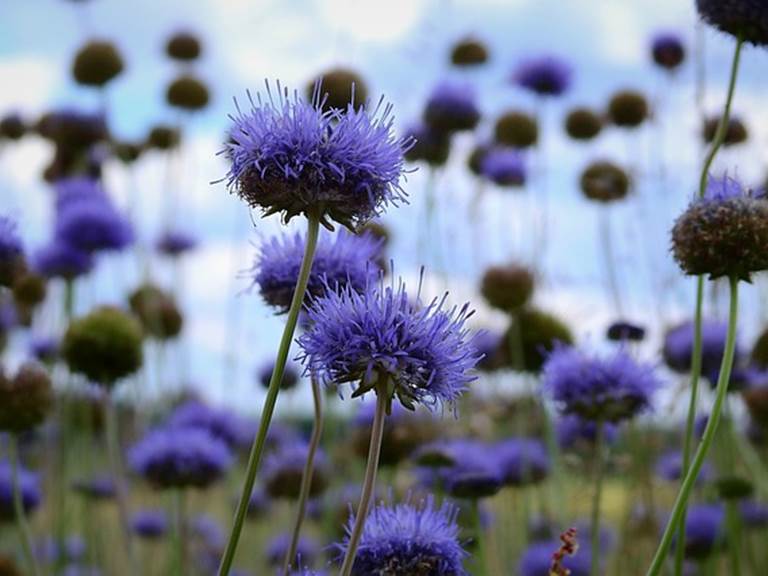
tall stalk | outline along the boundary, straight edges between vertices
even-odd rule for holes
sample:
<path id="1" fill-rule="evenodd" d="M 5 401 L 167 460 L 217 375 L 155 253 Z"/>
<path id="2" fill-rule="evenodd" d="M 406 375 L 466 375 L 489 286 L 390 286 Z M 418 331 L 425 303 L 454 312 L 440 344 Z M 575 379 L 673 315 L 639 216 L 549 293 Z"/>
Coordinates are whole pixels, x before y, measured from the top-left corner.
<path id="1" fill-rule="evenodd" d="M 301 268 L 286 321 L 264 404 L 258 431 L 251 449 L 243 487 L 236 511 L 231 531 L 217 574 L 221 576 L 226 576 L 230 572 L 246 516 L 249 502 L 263 453 L 267 435 L 277 400 L 291 344 L 306 291 L 319 233 L 319 218 L 313 215 L 308 217 L 308 233 Z"/>
<path id="2" fill-rule="evenodd" d="M 594 457 L 595 468 L 594 473 L 594 489 L 591 513 L 591 522 L 590 526 L 591 534 L 591 561 L 590 576 L 598 576 L 600 568 L 600 509 L 602 494 L 604 471 L 604 449 L 605 425 L 601 420 L 596 423 L 596 437 L 594 447 L 595 452 Z"/>
<path id="3" fill-rule="evenodd" d="M 19 471 L 20 466 L 19 459 L 17 437 L 13 434 L 8 435 L 8 446 L 9 458 L 11 463 L 12 485 L 14 513 L 24 556 L 30 572 L 33 576 L 40 576 L 41 572 L 36 558 L 33 551 L 32 541 L 32 537 L 24 508 L 22 492 L 20 484 Z"/>

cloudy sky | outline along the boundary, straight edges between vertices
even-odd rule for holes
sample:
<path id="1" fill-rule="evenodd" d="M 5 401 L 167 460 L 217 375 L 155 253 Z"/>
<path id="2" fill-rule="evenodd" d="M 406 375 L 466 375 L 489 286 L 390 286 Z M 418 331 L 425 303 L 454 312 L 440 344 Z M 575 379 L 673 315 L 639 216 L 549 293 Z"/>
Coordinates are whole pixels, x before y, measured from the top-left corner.
<path id="1" fill-rule="evenodd" d="M 537 304 L 566 314 L 579 333 L 595 342 L 613 313 L 606 295 L 602 252 L 597 249 L 598 210 L 581 200 L 576 182 L 585 163 L 600 156 L 627 165 L 638 176 L 633 198 L 610 214 L 617 266 L 630 318 L 652 321 L 661 313 L 668 321 L 688 314 L 691 283 L 680 280 L 667 252 L 669 224 L 692 194 L 702 151 L 697 138 L 700 113 L 695 100 L 697 67 L 706 73 L 705 110 L 716 111 L 722 103 L 733 41 L 710 31 L 698 32 L 692 0 L 233 0 L 94 0 L 82 3 L 53 0 L 0 1 L 0 21 L 5 23 L 0 43 L 0 111 L 16 110 L 30 119 L 54 105 L 99 109 L 99 95 L 75 85 L 68 74 L 72 55 L 87 38 L 106 37 L 117 43 L 127 63 L 126 72 L 110 86 L 108 98 L 112 131 L 124 138 L 141 138 L 154 122 L 177 122 L 179 117 L 164 104 L 164 88 L 177 70 L 162 54 L 166 36 L 179 29 L 195 30 L 205 41 L 205 53 L 196 70 L 213 91 L 213 103 L 205 112 L 186 120 L 187 139 L 181 154 L 171 163 L 149 154 L 133 175 L 111 164 L 105 172 L 106 185 L 124 206 L 132 205 L 145 242 L 159 230 L 161 211 L 170 186 L 181 200 L 177 219 L 200 236 L 201 248 L 186 264 L 180 289 L 191 315 L 184 347 L 165 353 L 185 361 L 182 376 L 216 399 L 255 407 L 259 405 L 252 369 L 274 354 L 281 324 L 248 290 L 247 270 L 260 240 L 278 231 L 278 222 L 260 220 L 228 194 L 223 184 L 210 184 L 224 175 L 227 167 L 217 154 L 233 108 L 232 99 L 262 88 L 266 78 L 300 89 L 318 71 L 337 64 L 356 68 L 367 78 L 371 91 L 393 101 L 400 126 L 418 117 L 425 97 L 436 83 L 447 78 L 474 83 L 486 120 L 475 135 L 456 138 L 451 164 L 432 179 L 424 168 L 407 177 L 412 203 L 387 215 L 385 221 L 394 231 L 392 254 L 397 272 L 412 280 L 426 263 L 429 291 L 451 290 L 454 301 L 472 300 L 478 308 L 478 324 L 497 326 L 504 322 L 486 309 L 473 292 L 484 267 L 513 258 L 529 260 L 534 249 L 531 223 L 546 218 L 548 250 Z M 473 143 L 487 134 L 495 115 L 511 106 L 538 113 L 544 126 L 543 151 L 529 159 L 537 175 L 523 194 L 486 188 L 474 221 L 466 217 L 479 187 L 464 171 L 464 160 Z M 0 150 L 0 206 L 20 219 L 29 246 L 44 242 L 50 223 L 50 194 L 38 175 L 52 152 L 42 140 L 27 137 L 20 145 Z M 643 90 L 655 104 L 655 121 L 633 136 L 609 130 L 594 145 L 575 147 L 562 136 L 562 115 L 573 104 L 603 108 L 611 92 L 625 87 Z M 768 62 L 767 52 L 748 49 L 745 54 L 735 109 L 751 126 L 751 144 L 723 155 L 719 165 L 755 184 L 765 178 L 768 120 L 760 87 Z M 565 98 L 542 107 L 508 83 L 510 72 L 521 58 L 542 53 L 557 54 L 573 62 L 576 83 Z M 118 301 L 136 279 L 135 258 L 128 256 L 104 263 L 99 278 L 81 287 L 80 308 L 106 301 Z M 701 47 L 698 66 L 692 57 L 673 80 L 649 66 L 648 41 L 659 29 L 680 32 L 693 52 L 695 44 Z M 448 68 L 447 51 L 452 42 L 469 33 L 488 42 L 493 59 L 481 72 L 463 75 Z M 425 190 L 430 185 L 439 203 L 429 249 L 424 249 Z M 158 278 L 170 286 L 174 275 L 157 265 Z M 548 209 L 544 215 L 536 193 L 546 189 Z M 755 289 L 746 297 L 747 305 L 756 305 Z"/>

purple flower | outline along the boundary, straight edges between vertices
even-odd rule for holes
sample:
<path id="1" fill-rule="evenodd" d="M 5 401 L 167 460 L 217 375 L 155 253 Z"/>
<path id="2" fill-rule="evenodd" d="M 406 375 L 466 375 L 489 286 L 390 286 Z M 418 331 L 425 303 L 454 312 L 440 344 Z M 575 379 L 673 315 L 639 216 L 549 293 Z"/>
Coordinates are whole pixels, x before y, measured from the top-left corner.
<path id="1" fill-rule="evenodd" d="M 768 7 L 763 0 L 696 0 L 696 5 L 699 13 L 703 20 L 715 28 L 751 43 L 764 46 L 768 45 Z"/>
<path id="2" fill-rule="evenodd" d="M 500 368 L 500 362 L 498 358 L 498 352 L 503 338 L 503 334 L 495 331 L 487 330 L 481 330 L 477 332 L 474 343 L 478 353 L 481 357 L 477 364 L 477 369 L 483 371 L 490 372 Z"/>
<path id="3" fill-rule="evenodd" d="M 405 153 L 405 159 L 410 162 L 417 162 L 422 161 L 433 167 L 438 167 L 444 165 L 447 161 L 450 154 L 451 146 L 451 138 L 449 133 L 438 131 L 424 122 L 420 122 L 410 125 L 404 132 L 406 138 L 412 141 L 413 145 Z"/>
<path id="4" fill-rule="evenodd" d="M 576 414 L 587 420 L 617 423 L 650 408 L 652 394 L 661 385 L 651 366 L 639 363 L 622 350 L 604 358 L 589 355 L 573 347 L 559 347 L 551 353 L 543 368 L 543 384 L 563 414 Z"/>
<path id="5" fill-rule="evenodd" d="M 133 229 L 125 217 L 119 213 L 98 182 L 84 179 L 74 179 L 61 182 L 57 188 L 55 231 L 56 240 L 79 250 L 89 252 L 115 250 L 122 250 L 131 244 L 134 239 Z"/>
<path id="6" fill-rule="evenodd" d="M 305 441 L 297 441 L 282 446 L 267 454 L 262 465 L 261 475 L 266 492 L 273 498 L 285 498 L 292 499 L 298 497 L 305 464 L 308 456 L 309 446 Z M 310 491 L 310 496 L 315 497 L 322 493 L 328 485 L 330 476 L 330 465 L 324 452 L 318 448 L 314 460 L 314 471 Z"/>
<path id="7" fill-rule="evenodd" d="M 685 527 L 685 556 L 689 558 L 702 559 L 710 555 L 717 547 L 723 543 L 724 535 L 724 510 L 721 505 L 701 504 L 689 507 L 686 518 Z"/>
<path id="8" fill-rule="evenodd" d="M 665 363 L 673 370 L 680 373 L 686 373 L 690 371 L 694 344 L 694 325 L 692 321 L 687 321 L 674 327 L 667 332 L 664 338 L 662 353 Z M 718 375 L 723 356 L 727 334 L 727 325 L 723 322 L 711 320 L 704 320 L 702 324 L 702 375 Z M 739 349 L 735 354 L 740 355 Z"/>
<path id="9" fill-rule="evenodd" d="M 459 529 L 456 520 L 458 509 L 453 505 L 445 501 L 439 508 L 435 506 L 434 499 L 430 497 L 416 505 L 405 503 L 392 505 L 380 504 L 374 507 L 368 515 L 352 569 L 353 576 L 368 576 L 374 574 L 426 574 L 462 576 L 467 575 L 462 562 L 467 556 L 458 539 Z M 347 536 L 344 541 L 336 546 L 342 556 L 345 551 L 354 521 L 352 517 L 347 526 Z"/>
<path id="10" fill-rule="evenodd" d="M 75 247 L 60 239 L 54 239 L 46 245 L 36 251 L 33 258 L 33 267 L 35 271 L 49 278 L 61 278 L 70 280 L 89 273 L 94 265 L 93 256 L 88 252 Z"/>
<path id="11" fill-rule="evenodd" d="M 343 231 L 334 236 L 324 234 L 320 236 L 315 253 L 306 292 L 306 300 L 323 296 L 328 289 L 335 290 L 347 285 L 356 291 L 363 291 L 380 272 L 375 260 L 380 254 L 382 242 L 370 234 L 356 235 Z M 270 241 L 262 244 L 258 258 L 252 269 L 254 285 L 258 285 L 261 296 L 271 306 L 285 314 L 289 309 L 299 274 L 305 249 L 306 238 L 298 233 L 292 236 L 273 237 Z"/>
<path id="12" fill-rule="evenodd" d="M 505 485 L 522 486 L 539 483 L 548 476 L 550 468 L 550 461 L 545 447 L 539 440 L 527 438 L 510 438 L 496 444 L 491 453 L 496 458 L 502 474 L 502 480 Z"/>
<path id="13" fill-rule="evenodd" d="M 287 390 L 295 388 L 300 379 L 300 375 L 296 365 L 292 362 L 288 361 L 285 366 L 282 379 L 280 386 L 281 390 Z M 274 369 L 274 359 L 262 365 L 259 369 L 257 375 L 257 379 L 263 388 L 268 389 Z"/>
<path id="14" fill-rule="evenodd" d="M 18 235 L 16 222 L 8 217 L 0 215 L 0 266 L 10 263 L 23 255 L 23 245 L 21 239 Z"/>
<path id="15" fill-rule="evenodd" d="M 156 249 L 162 254 L 173 258 L 178 257 L 196 248 L 198 243 L 195 237 L 191 234 L 182 230 L 168 230 L 161 234 L 156 243 Z"/>
<path id="16" fill-rule="evenodd" d="M 55 360 L 59 354 L 59 339 L 50 335 L 37 335 L 32 338 L 29 345 L 29 351 L 32 356 L 43 363 L 49 363 Z"/>
<path id="17" fill-rule="evenodd" d="M 348 286 L 314 301 L 308 313 L 312 327 L 297 339 L 303 353 L 301 360 L 328 385 L 338 386 L 350 382 L 355 390 L 352 396 L 359 396 L 372 389 L 380 382 L 386 382 L 405 407 L 413 408 L 415 403 L 421 403 L 431 408 L 447 403 L 452 405 L 475 377 L 472 370 L 479 358 L 465 323 L 471 313 L 466 305 L 446 311 L 444 307 L 445 297 L 420 308 L 412 304 L 402 283 L 397 287 L 373 287 L 359 294 Z"/>
<path id="18" fill-rule="evenodd" d="M 661 32 L 653 38 L 651 46 L 651 54 L 654 61 L 657 65 L 667 70 L 673 70 L 679 67 L 685 59 L 685 46 L 682 39 L 679 34 L 672 32 Z"/>
<path id="19" fill-rule="evenodd" d="M 543 56 L 528 59 L 520 63 L 513 75 L 513 82 L 525 89 L 534 93 L 539 96 L 554 97 L 562 95 L 571 85 L 573 73 L 571 66 L 561 59 L 554 56 Z"/>
<path id="20" fill-rule="evenodd" d="M 116 490 L 114 482 L 111 476 L 105 475 L 96 475 L 88 478 L 75 479 L 72 483 L 72 489 L 85 497 L 97 500 L 110 500 L 114 498 L 116 494 Z"/>
<path id="21" fill-rule="evenodd" d="M 752 500 L 741 501 L 739 505 L 742 521 L 747 528 L 760 530 L 768 527 L 768 505 Z"/>
<path id="22" fill-rule="evenodd" d="M 481 114 L 476 102 L 476 94 L 469 84 L 444 82 L 436 86 L 427 99 L 424 112 L 424 121 L 435 133 L 450 134 L 456 132 L 474 129 L 480 119 Z"/>
<path id="23" fill-rule="evenodd" d="M 663 479 L 671 482 L 675 482 L 681 480 L 683 454 L 675 449 L 664 453 L 659 457 L 656 463 L 655 469 L 656 475 Z M 708 462 L 704 462 L 697 478 L 697 483 L 707 482 L 712 476 L 712 467 Z"/>
<path id="24" fill-rule="evenodd" d="M 188 427 L 171 427 L 152 431 L 130 449 L 128 457 L 131 468 L 158 488 L 207 487 L 223 476 L 232 464 L 232 455 L 226 443 L 204 429 Z"/>
<path id="25" fill-rule="evenodd" d="M 222 530 L 217 520 L 206 514 L 199 514 L 192 519 L 190 525 L 192 534 L 202 542 L 207 549 L 214 550 L 218 550 L 223 547 L 226 541 L 226 536 Z"/>
<path id="26" fill-rule="evenodd" d="M 526 181 L 526 170 L 522 155 L 518 152 L 512 149 L 504 148 L 493 148 L 485 154 L 481 163 L 481 172 L 487 179 L 500 186 L 507 187 L 516 187 L 523 186 Z"/>
<path id="27" fill-rule="evenodd" d="M 437 466 L 436 479 L 451 496 L 458 498 L 477 499 L 494 495 L 502 488 L 504 477 L 493 447 L 482 441 L 470 439 L 459 439 L 455 440 L 438 442 L 432 445 L 432 456 L 443 457 L 452 463 L 446 466 Z M 421 451 L 422 460 L 427 451 Z M 432 464 L 440 464 L 433 459 Z"/>
<path id="28" fill-rule="evenodd" d="M 47 537 L 35 543 L 33 552 L 36 558 L 42 562 L 49 565 L 59 561 L 72 562 L 78 562 L 84 558 L 87 550 L 85 539 L 77 535 L 70 535 L 65 538 L 61 545 L 54 537 Z"/>
<path id="29" fill-rule="evenodd" d="M 286 222 L 298 214 L 316 215 L 326 226 L 331 227 L 331 220 L 351 228 L 381 213 L 384 207 L 405 200 L 406 195 L 399 183 L 403 169 L 403 153 L 410 143 L 394 137 L 392 108 L 381 100 L 377 107 L 349 105 L 346 110 L 323 110 L 318 96 L 311 104 L 302 100 L 297 93 L 291 95 L 279 85 L 275 94 L 267 83 L 267 97 L 250 98 L 251 109 L 245 112 L 239 109 L 230 132 L 230 140 L 225 147 L 225 153 L 232 163 L 227 177 L 230 188 L 253 208 L 261 208 L 265 215 L 280 213 Z"/>
<path id="30" fill-rule="evenodd" d="M 165 427 L 172 428 L 192 428 L 203 429 L 222 441 L 231 449 L 235 449 L 249 446 L 255 434 L 254 425 L 229 409 L 209 406 L 197 400 L 188 400 L 176 408 L 168 417 Z"/>
<path id="31" fill-rule="evenodd" d="M 521 559 L 519 565 L 519 576 L 549 576 L 554 552 L 558 550 L 562 544 L 558 541 L 537 542 L 528 547 Z M 580 546 L 576 554 L 572 556 L 566 556 L 562 563 L 570 572 L 570 576 L 590 576 L 591 553 L 588 546 Z"/>
<path id="32" fill-rule="evenodd" d="M 29 513 L 38 507 L 42 499 L 40 483 L 38 475 L 19 466 L 18 472 L 19 488 L 21 494 L 22 504 L 25 513 Z M 16 518 L 13 496 L 12 468 L 8 461 L 0 461 L 0 522 L 5 521 L 10 522 Z"/>
<path id="33" fill-rule="evenodd" d="M 584 419 L 575 414 L 569 414 L 561 417 L 556 424 L 556 432 L 558 443 L 563 450 L 571 449 L 580 444 L 584 444 L 593 445 L 596 440 L 597 434 L 597 426 L 596 422 Z M 603 423 L 604 442 L 613 443 L 617 439 L 619 430 L 617 426 L 609 423 Z"/>
<path id="34" fill-rule="evenodd" d="M 169 527 L 168 517 L 164 511 L 155 509 L 146 509 L 135 512 L 131 520 L 131 529 L 138 537 L 146 539 L 157 539 L 165 536 L 168 531 Z"/>
<path id="35" fill-rule="evenodd" d="M 263 517 L 268 511 L 270 507 L 270 501 L 267 495 L 263 489 L 257 486 L 252 492 L 248 503 L 247 514 L 249 519 L 257 519 Z"/>
<path id="36" fill-rule="evenodd" d="M 266 559 L 270 566 L 276 566 L 281 565 L 290 545 L 290 535 L 287 533 L 283 533 L 271 539 L 267 544 L 266 551 Z M 312 565 L 320 553 L 319 546 L 315 540 L 307 537 L 300 537 L 297 545 L 296 557 L 292 560 L 292 564 Z"/>

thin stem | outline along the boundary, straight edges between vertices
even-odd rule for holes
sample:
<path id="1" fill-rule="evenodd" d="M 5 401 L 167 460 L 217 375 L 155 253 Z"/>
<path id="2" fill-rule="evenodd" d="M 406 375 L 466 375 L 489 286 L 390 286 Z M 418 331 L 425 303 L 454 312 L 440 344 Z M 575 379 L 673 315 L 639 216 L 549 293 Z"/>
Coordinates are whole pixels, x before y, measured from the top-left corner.
<path id="1" fill-rule="evenodd" d="M 477 562 L 476 566 L 480 570 L 480 574 L 488 574 L 488 569 L 487 556 L 484 544 L 484 531 L 481 514 L 479 499 L 475 499 L 471 502 L 475 532 L 476 534 L 476 556 Z"/>
<path id="2" fill-rule="evenodd" d="M 599 215 L 600 242 L 604 259 L 605 270 L 609 293 L 613 300 L 615 311 L 618 316 L 622 316 L 623 312 L 621 293 L 616 272 L 613 240 L 611 230 L 610 212 L 608 207 L 603 207 Z"/>
<path id="3" fill-rule="evenodd" d="M 340 572 L 340 576 L 350 576 L 358 547 L 369 510 L 375 486 L 381 446 L 383 436 L 387 405 L 389 401 L 387 394 L 387 385 L 379 385 L 376 391 L 377 397 L 375 414 L 371 434 L 368 457 L 360 501 L 358 507 L 353 528 L 350 534 L 345 555 Z"/>
<path id="4" fill-rule="evenodd" d="M 690 467 L 685 475 L 668 523 L 651 565 L 646 576 L 658 576 L 663 568 L 666 557 L 674 535 L 683 520 L 683 513 L 701 468 L 712 444 L 716 433 L 724 403 L 727 395 L 733 363 L 735 350 L 736 330 L 738 314 L 738 278 L 730 278 L 730 300 L 728 329 L 725 347 L 716 389 L 716 398 L 703 435 Z"/>
<path id="5" fill-rule="evenodd" d="M 186 538 L 186 496 L 184 488 L 180 488 L 174 491 L 173 496 L 176 546 L 176 558 L 175 567 L 179 576 L 183 576 L 189 573 L 187 565 Z"/>
<path id="6" fill-rule="evenodd" d="M 31 531 L 25 513 L 19 475 L 19 460 L 17 438 L 13 433 L 8 436 L 8 447 L 9 457 L 11 464 L 13 499 L 15 518 L 22 546 L 24 557 L 30 571 L 34 576 L 38 576 L 41 574 L 39 566 L 33 552 Z"/>
<path id="7" fill-rule="evenodd" d="M 730 576 L 741 576 L 741 552 L 739 548 L 742 541 L 740 517 L 740 512 L 738 508 L 738 501 L 733 499 L 729 499 L 726 504 L 726 518 L 727 540 L 730 560 Z"/>
<path id="8" fill-rule="evenodd" d="M 693 439 L 699 378 L 701 373 L 702 339 L 702 315 L 704 291 L 704 276 L 698 276 L 697 281 L 694 327 L 694 346 L 692 354 L 691 379 L 691 393 L 684 440 L 682 470 L 683 476 L 688 471 L 693 443 Z M 730 114 L 739 68 L 741 51 L 743 46 L 743 40 L 739 36 L 735 49 L 732 64 L 728 90 L 723 114 L 719 122 L 710 150 L 706 156 L 700 177 L 698 195 L 700 199 L 705 195 L 711 166 L 726 137 L 728 125 L 730 121 Z M 685 527 L 686 507 L 683 503 L 678 535 L 678 544 L 675 551 L 674 576 L 682 576 L 684 557 Z"/>
<path id="9" fill-rule="evenodd" d="M 263 452 L 267 434 L 276 404 L 290 347 L 306 291 L 319 232 L 319 218 L 311 215 L 308 219 L 308 231 L 304 255 L 296 287 L 288 314 L 262 412 L 259 428 L 250 453 L 244 484 L 235 515 L 231 532 L 218 571 L 218 576 L 227 576 L 231 568 L 248 509 L 248 504 L 253 488 Z"/>
<path id="10" fill-rule="evenodd" d="M 314 405 L 314 423 L 307 456 L 303 472 L 297 511 L 290 545 L 283 562 L 283 574 L 287 576 L 296 557 L 296 552 L 303 522 L 306 511 L 306 505 L 309 498 L 313 476 L 315 455 L 321 441 L 323 426 L 322 391 L 317 378 L 313 373 L 310 378 Z"/>
<path id="11" fill-rule="evenodd" d="M 603 421 L 598 421 L 596 428 L 595 450 L 594 461 L 595 466 L 594 473 L 594 489 L 591 513 L 591 563 L 590 576 L 596 576 L 599 574 L 600 566 L 600 509 L 604 471 L 604 445 L 605 427 Z"/>
<path id="12" fill-rule="evenodd" d="M 690 464 L 695 424 L 698 388 L 702 365 L 702 318 L 704 282 L 704 276 L 698 276 L 697 281 L 696 302 L 694 322 L 694 345 L 692 355 L 691 377 L 690 384 L 690 397 L 683 447 L 681 478 L 688 471 Z M 674 570 L 674 576 L 682 576 L 684 565 L 685 537 L 685 519 L 687 512 L 687 507 L 683 507 L 682 514 L 682 520 L 678 529 L 677 540 L 678 544 L 675 549 Z"/>
<path id="13" fill-rule="evenodd" d="M 130 527 L 127 487 L 124 478 L 118 426 L 118 416 L 115 404 L 110 394 L 107 394 L 104 401 L 105 421 L 105 430 L 110 473 L 114 484 L 119 520 L 128 561 L 131 568 L 135 568 L 135 564 Z"/>

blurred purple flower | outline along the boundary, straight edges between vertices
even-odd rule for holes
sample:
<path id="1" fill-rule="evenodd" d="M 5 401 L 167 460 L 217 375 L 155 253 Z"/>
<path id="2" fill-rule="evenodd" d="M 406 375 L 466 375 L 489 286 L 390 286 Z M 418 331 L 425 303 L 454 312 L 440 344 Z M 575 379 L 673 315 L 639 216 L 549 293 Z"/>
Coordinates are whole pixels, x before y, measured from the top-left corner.
<path id="1" fill-rule="evenodd" d="M 519 64 L 513 75 L 513 82 L 525 89 L 543 97 L 558 97 L 568 90 L 572 82 L 573 71 L 570 65 L 560 58 L 548 55 L 526 59 Z"/>

